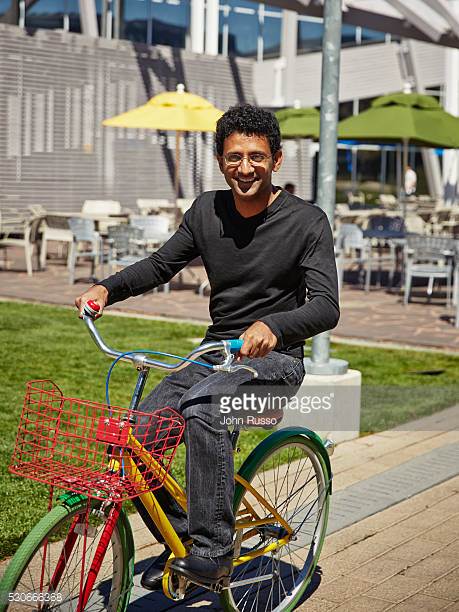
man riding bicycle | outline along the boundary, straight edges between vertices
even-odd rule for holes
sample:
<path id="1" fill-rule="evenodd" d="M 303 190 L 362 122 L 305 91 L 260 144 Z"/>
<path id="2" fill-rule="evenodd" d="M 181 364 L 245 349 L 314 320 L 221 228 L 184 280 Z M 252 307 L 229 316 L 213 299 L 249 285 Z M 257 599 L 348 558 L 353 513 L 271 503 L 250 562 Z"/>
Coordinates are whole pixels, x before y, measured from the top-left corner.
<path id="1" fill-rule="evenodd" d="M 80 312 L 89 299 L 103 307 L 142 293 L 167 282 L 197 256 L 202 258 L 210 283 L 210 313 L 212 321 L 204 340 L 220 340 L 240 337 L 244 342 L 239 354 L 240 362 L 258 370 L 258 383 L 284 386 L 293 394 L 304 378 L 303 345 L 305 339 L 336 326 L 339 318 L 338 290 L 332 233 L 325 212 L 272 184 L 272 174 L 280 169 L 283 157 L 278 122 L 272 113 L 252 105 L 231 107 L 217 122 L 216 150 L 219 167 L 230 189 L 207 192 L 200 195 L 186 213 L 178 230 L 158 251 L 93 286 L 74 301 Z M 222 424 L 216 394 L 235 392 L 252 379 L 249 370 L 240 370 L 229 376 L 192 363 L 188 368 L 165 377 L 143 402 L 140 409 L 148 412 L 169 405 L 185 417 L 186 476 L 189 505 L 187 515 L 164 489 L 159 489 L 157 496 L 178 534 L 193 541 L 189 556 L 173 560 L 171 566 L 176 572 L 202 584 L 211 584 L 231 574 L 234 530 L 233 497 L 234 490 L 233 453 L 230 432 Z M 144 573 L 141 585 L 152 590 L 160 589 L 163 570 L 170 552 L 167 548 Z M 139 500 L 135 504 L 143 517 L 148 517 Z M 159 541 L 163 541 L 160 534 L 150 525 Z"/>

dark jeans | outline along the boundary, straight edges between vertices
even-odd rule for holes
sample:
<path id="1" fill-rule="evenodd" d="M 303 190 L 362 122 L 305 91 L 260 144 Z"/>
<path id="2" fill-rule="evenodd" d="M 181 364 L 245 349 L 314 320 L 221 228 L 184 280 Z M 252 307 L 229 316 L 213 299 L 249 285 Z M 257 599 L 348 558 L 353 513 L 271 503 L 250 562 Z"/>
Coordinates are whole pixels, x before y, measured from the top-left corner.
<path id="1" fill-rule="evenodd" d="M 202 366 L 192 364 L 183 370 L 167 376 L 143 401 L 139 409 L 148 412 L 165 407 L 171 407 L 181 413 L 186 422 L 184 438 L 186 446 L 186 482 L 188 505 L 188 516 L 163 487 L 156 492 L 158 500 L 167 514 L 174 528 L 181 537 L 191 537 L 193 541 L 192 553 L 206 557 L 222 556 L 232 550 L 235 518 L 233 513 L 234 477 L 233 454 L 230 432 L 221 424 L 222 416 L 219 411 L 218 394 L 233 395 L 240 386 L 254 384 L 252 374 L 244 369 L 234 373 L 216 372 Z M 285 395 L 290 397 L 295 394 L 304 376 L 303 364 L 301 359 L 272 351 L 267 357 L 252 359 L 245 358 L 242 362 L 255 368 L 258 373 L 257 384 L 285 386 Z M 140 501 L 136 499 L 136 506 L 147 524 L 159 541 L 164 541 L 150 521 Z M 200 359 L 212 363 L 221 363 L 222 359 L 220 355 L 209 354 Z"/>

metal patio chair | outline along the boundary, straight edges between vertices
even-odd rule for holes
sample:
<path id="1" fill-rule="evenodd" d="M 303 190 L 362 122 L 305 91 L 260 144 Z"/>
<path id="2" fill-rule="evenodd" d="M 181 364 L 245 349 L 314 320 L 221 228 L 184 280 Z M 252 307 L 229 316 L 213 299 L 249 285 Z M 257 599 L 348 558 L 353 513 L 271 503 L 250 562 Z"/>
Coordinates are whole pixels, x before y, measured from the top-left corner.
<path id="1" fill-rule="evenodd" d="M 404 304 L 407 305 L 409 301 L 412 287 L 412 282 L 413 278 L 428 278 L 427 295 L 429 301 L 433 292 L 435 280 L 446 280 L 446 301 L 448 306 L 452 298 L 451 291 L 452 287 L 453 265 L 453 259 L 455 252 L 455 248 L 454 240 L 447 238 L 428 236 L 407 235 L 404 257 L 405 267 L 404 274 L 405 278 L 404 297 Z"/>
<path id="2" fill-rule="evenodd" d="M 143 233 L 142 239 L 146 249 L 151 249 L 158 248 L 168 240 L 172 234 L 169 229 L 170 225 L 169 217 L 161 215 L 145 216 L 137 216 L 131 215 L 129 221 L 131 226 L 141 229 Z"/>
<path id="3" fill-rule="evenodd" d="M 359 279 L 365 274 L 364 287 L 367 293 L 370 289 L 371 272 L 370 259 L 370 252 L 371 248 L 368 240 L 364 238 L 362 230 L 356 224 L 344 224 L 340 226 L 335 246 L 335 252 L 337 264 L 338 278 L 339 288 L 343 286 L 344 269 L 347 264 L 357 264 L 359 269 Z"/>
<path id="4" fill-rule="evenodd" d="M 108 227 L 108 243 L 109 247 L 108 264 L 110 273 L 113 273 L 114 268 L 124 268 L 144 258 L 148 255 L 145 248 L 144 231 L 139 227 L 124 224 L 117 226 L 112 226 Z M 168 293 L 170 290 L 169 282 L 163 285 L 164 291 Z"/>
<path id="5" fill-rule="evenodd" d="M 108 255 L 108 261 L 109 273 L 112 274 L 115 268 L 124 268 L 144 258 L 145 253 L 140 243 L 143 238 L 143 231 L 139 228 L 123 224 L 124 225 L 110 226 L 107 228 L 108 236 L 107 243 L 109 248 Z"/>
<path id="6" fill-rule="evenodd" d="M 100 235 L 95 230 L 95 223 L 92 219 L 78 218 L 69 218 L 68 223 L 69 227 L 73 235 L 73 240 L 70 246 L 69 261 L 68 267 L 69 269 L 69 284 L 75 284 L 75 268 L 78 259 L 91 259 L 91 270 L 90 277 L 93 283 L 96 279 L 95 278 L 96 265 L 101 264 L 101 273 L 103 277 L 103 244 Z"/>

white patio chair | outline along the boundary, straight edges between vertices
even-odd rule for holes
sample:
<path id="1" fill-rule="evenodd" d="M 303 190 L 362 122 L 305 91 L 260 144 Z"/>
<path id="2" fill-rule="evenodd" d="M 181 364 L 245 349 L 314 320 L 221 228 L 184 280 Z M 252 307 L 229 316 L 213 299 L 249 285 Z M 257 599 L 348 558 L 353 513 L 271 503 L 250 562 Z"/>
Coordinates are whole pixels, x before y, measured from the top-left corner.
<path id="1" fill-rule="evenodd" d="M 405 227 L 407 232 L 421 235 L 425 233 L 426 228 L 426 224 L 424 220 L 419 215 L 410 213 L 406 215 L 405 220 Z"/>
<path id="2" fill-rule="evenodd" d="M 46 208 L 40 204 L 32 204 L 28 206 L 28 210 L 29 210 L 33 217 L 44 217 L 47 213 Z"/>
<path id="3" fill-rule="evenodd" d="M 194 201 L 194 199 L 184 198 L 177 198 L 176 203 L 177 201 L 177 207 L 182 213 L 183 214 L 190 208 Z"/>
<path id="4" fill-rule="evenodd" d="M 107 200 L 87 200 L 83 203 L 82 210 L 82 214 L 86 216 L 95 218 L 103 216 L 116 215 L 121 214 L 121 205 L 119 201 Z"/>
<path id="5" fill-rule="evenodd" d="M 70 268 L 71 264 L 71 246 L 74 240 L 74 235 L 69 226 L 69 220 L 67 217 L 59 215 L 47 215 L 43 218 L 43 222 L 41 227 L 42 237 L 42 241 L 40 255 L 40 266 L 43 271 L 46 267 L 46 263 L 48 247 L 48 242 L 57 242 L 61 246 L 63 245 L 67 247 L 67 267 Z"/>
<path id="6" fill-rule="evenodd" d="M 387 209 L 394 209 L 398 206 L 398 202 L 396 196 L 392 194 L 380 194 L 378 198 L 378 202 L 382 208 Z"/>
<path id="7" fill-rule="evenodd" d="M 347 195 L 348 203 L 349 205 L 356 204 L 365 204 L 365 194 L 361 191 L 359 191 L 355 193 L 351 191 L 350 191 L 345 195 Z"/>
<path id="8" fill-rule="evenodd" d="M 34 252 L 39 253 L 36 249 L 39 238 L 39 230 L 41 223 L 41 218 L 37 217 L 27 219 L 23 214 L 19 213 L 14 209 L 3 208 L 0 212 L 0 247 L 3 251 L 5 264 L 7 264 L 7 247 L 20 247 L 24 248 L 25 259 L 27 274 L 32 277 L 33 269 L 33 256 Z"/>
<path id="9" fill-rule="evenodd" d="M 112 200 L 86 200 L 83 205 L 82 210 L 82 214 L 84 217 L 93 219 L 96 223 L 96 228 L 98 232 L 105 235 L 107 231 L 108 226 L 120 224 L 122 219 L 117 219 L 116 216 L 121 215 L 122 211 L 120 202 Z"/>
<path id="10" fill-rule="evenodd" d="M 166 199 L 145 199 L 141 198 L 136 200 L 137 206 L 141 215 L 148 215 L 152 212 L 159 212 L 162 210 L 173 210 L 173 205 Z"/>

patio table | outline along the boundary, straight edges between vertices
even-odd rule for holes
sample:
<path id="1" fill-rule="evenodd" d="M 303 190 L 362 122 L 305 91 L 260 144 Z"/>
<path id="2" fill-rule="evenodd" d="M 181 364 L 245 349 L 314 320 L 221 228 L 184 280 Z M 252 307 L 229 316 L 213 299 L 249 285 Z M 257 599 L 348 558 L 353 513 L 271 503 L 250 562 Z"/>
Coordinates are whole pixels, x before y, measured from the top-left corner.
<path id="1" fill-rule="evenodd" d="M 382 230 L 376 229 L 372 229 L 370 230 L 364 230 L 363 234 L 365 238 L 376 239 L 379 241 L 387 241 L 395 239 L 404 239 L 406 235 L 405 231 Z"/>
<path id="2" fill-rule="evenodd" d="M 92 219 L 95 224 L 95 230 L 105 237 L 108 234 L 106 229 L 109 224 L 116 225 L 123 223 L 128 223 L 130 215 L 129 213 L 123 213 L 107 215 L 87 214 L 79 212 L 65 212 L 62 211 L 50 213 L 54 216 L 60 216 L 68 219 L 73 218 Z"/>

